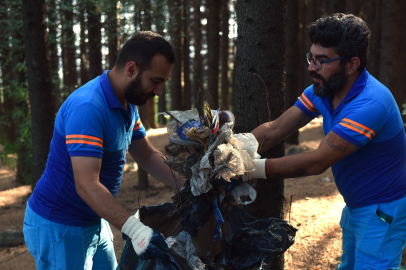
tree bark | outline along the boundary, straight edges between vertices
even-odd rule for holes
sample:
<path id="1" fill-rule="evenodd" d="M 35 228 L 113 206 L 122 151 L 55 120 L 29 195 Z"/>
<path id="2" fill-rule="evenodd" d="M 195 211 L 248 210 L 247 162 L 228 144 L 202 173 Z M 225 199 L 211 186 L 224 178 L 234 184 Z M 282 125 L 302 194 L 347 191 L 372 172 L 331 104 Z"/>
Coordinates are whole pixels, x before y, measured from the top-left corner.
<path id="1" fill-rule="evenodd" d="M 238 47 L 236 59 L 236 88 L 238 101 L 237 105 L 236 124 L 234 129 L 235 133 L 249 132 L 262 123 L 274 120 L 284 112 L 284 84 L 285 78 L 284 74 L 285 68 L 284 60 L 285 52 L 285 0 L 261 0 L 257 1 L 237 1 L 236 5 L 238 29 Z M 257 200 L 243 209 L 258 219 L 272 217 L 283 218 L 284 190 L 284 183 L 282 178 L 256 180 Z M 280 143 L 262 156 L 270 159 L 284 156 L 284 143 Z M 271 269 L 283 269 L 283 256 L 279 256 L 272 261 Z M 265 27 L 257 27 L 260 25 Z"/>
<path id="2" fill-rule="evenodd" d="M 359 16 L 361 10 L 362 2 L 361 0 L 346 0 L 345 3 L 346 7 L 345 8 L 345 13 L 349 14 L 353 14 L 354 15 Z M 367 4 L 368 1 L 366 1 L 364 2 Z"/>
<path id="3" fill-rule="evenodd" d="M 7 22 L 11 20 L 7 10 L 9 5 L 5 5 L 0 7 L 0 55 L 1 77 L 1 84 L 3 91 L 3 112 L 4 118 L 2 122 L 0 122 L 0 133 L 1 137 L 6 141 L 2 144 L 6 143 L 13 143 L 16 139 L 16 128 L 13 119 L 12 115 L 14 110 L 14 102 L 12 92 L 12 76 L 12 72 L 14 68 L 12 58 L 10 55 L 13 52 L 9 45 L 10 29 Z"/>
<path id="4" fill-rule="evenodd" d="M 47 56 L 47 40 L 45 18 L 45 0 L 22 0 L 22 6 L 24 42 L 28 82 L 29 96 L 31 115 L 33 148 L 33 164 L 32 185 L 34 187 L 44 171 L 49 151 L 49 145 L 52 138 L 54 118 L 55 118 L 55 109 L 52 102 L 52 80 L 50 72 L 50 65 Z"/>
<path id="5" fill-rule="evenodd" d="M 58 49 L 57 45 L 58 43 L 58 39 L 57 28 L 59 23 L 58 18 L 58 13 L 56 5 L 55 0 L 48 0 L 47 11 L 47 15 L 48 19 L 47 23 L 48 29 L 48 51 L 50 62 L 51 73 L 53 84 L 53 92 L 54 104 L 55 108 L 60 108 L 61 104 L 60 82 L 59 75 L 59 62 Z"/>
<path id="6" fill-rule="evenodd" d="M 116 0 L 112 0 L 114 1 L 109 2 L 106 10 L 107 24 L 108 46 L 109 53 L 108 56 L 108 69 L 112 69 L 115 63 L 118 53 L 118 19 L 117 21 L 118 11 L 117 7 L 118 1 Z"/>
<path id="7" fill-rule="evenodd" d="M 190 40 L 189 36 L 190 36 L 189 30 L 190 20 L 190 7 L 189 0 L 182 0 L 182 29 L 183 35 L 182 33 L 183 38 L 182 43 L 182 49 L 183 83 L 184 81 L 183 87 L 184 91 L 183 92 L 183 109 L 187 110 L 191 109 L 191 92 L 190 69 Z"/>
<path id="8" fill-rule="evenodd" d="M 286 77 L 285 100 L 285 110 L 289 109 L 290 107 L 294 105 L 296 101 L 298 96 L 300 96 L 299 79 L 299 74 L 305 72 L 305 70 L 302 70 L 298 64 L 303 56 L 300 50 L 299 41 L 299 23 L 300 25 L 299 16 L 299 0 L 287 0 L 287 12 L 286 35 L 287 39 L 286 44 Z M 285 142 L 291 144 L 299 144 L 299 133 L 300 132 L 296 131 L 285 139 Z"/>
<path id="9" fill-rule="evenodd" d="M 159 35 L 164 35 L 165 23 L 166 20 L 164 7 L 165 5 L 165 1 L 158 0 L 154 3 L 155 9 L 153 15 L 153 19 L 157 29 L 157 33 L 161 34 Z M 165 112 L 166 110 L 166 86 L 165 86 L 161 95 L 159 98 L 158 103 L 158 108 L 159 112 Z M 158 118 L 159 125 L 165 125 L 166 123 L 166 118 L 162 115 L 161 114 Z"/>
<path id="10" fill-rule="evenodd" d="M 364 2 L 362 8 L 361 12 L 361 16 L 370 28 L 371 32 L 371 36 L 369 48 L 369 56 L 367 64 L 367 68 L 369 73 L 377 79 L 379 75 L 380 66 L 379 61 L 380 63 L 380 51 L 381 29 L 381 0 L 372 0 L 370 1 Z"/>
<path id="11" fill-rule="evenodd" d="M 86 40 L 86 36 L 85 32 L 87 28 L 87 25 L 85 21 L 85 16 L 84 16 L 86 8 L 84 2 L 79 1 L 78 3 L 79 11 L 79 18 L 78 18 L 80 25 L 80 81 L 81 85 L 83 85 L 89 81 L 88 67 L 89 65 L 87 49 L 88 42 L 87 44 Z"/>
<path id="12" fill-rule="evenodd" d="M 345 11 L 346 5 L 346 1 L 340 0 L 326 0 L 328 1 L 323 1 L 323 4 L 326 15 L 330 15 L 334 13 L 344 13 Z"/>
<path id="13" fill-rule="evenodd" d="M 382 1 L 381 14 L 381 25 L 384 26 L 381 30 L 381 43 L 380 66 L 379 80 L 391 90 L 400 109 L 402 112 L 402 106 L 406 100 L 406 78 L 405 74 L 406 66 L 406 21 L 403 16 L 406 12 L 406 1 L 390 0 L 386 0 Z M 406 121 L 406 115 L 403 115 L 402 117 L 404 124 Z"/>
<path id="14" fill-rule="evenodd" d="M 71 94 L 77 85 L 76 55 L 75 36 L 73 29 L 73 23 L 74 25 L 73 16 L 73 6 L 71 0 L 61 0 L 61 14 L 64 19 L 60 21 L 62 21 L 62 29 L 63 41 L 62 47 L 64 58 L 66 64 L 63 71 L 64 80 L 65 87 L 67 94 Z"/>
<path id="15" fill-rule="evenodd" d="M 207 55 L 207 64 L 208 70 L 207 72 L 208 76 L 207 81 L 209 97 L 207 98 L 208 102 L 212 109 L 219 109 L 218 97 L 219 99 L 218 91 L 219 77 L 220 39 L 219 33 L 220 29 L 220 19 L 221 1 L 215 0 L 207 0 L 206 4 L 206 8 L 208 13 L 208 19 L 207 26 L 209 30 L 207 34 L 207 48 L 208 46 Z"/>
<path id="16" fill-rule="evenodd" d="M 230 106 L 229 101 L 229 36 L 228 38 L 229 32 L 229 0 L 222 0 L 221 7 L 221 30 L 222 34 L 221 39 L 221 105 L 220 103 L 222 109 L 226 109 L 228 110 Z"/>
<path id="17" fill-rule="evenodd" d="M 201 88 L 201 82 L 203 81 L 203 77 L 202 56 L 201 54 L 203 38 L 202 34 L 201 13 L 200 8 L 201 4 L 201 0 L 193 0 L 193 20 L 194 54 L 193 65 L 194 69 L 193 72 L 194 76 L 193 85 L 193 91 L 194 97 L 195 107 L 198 107 L 198 97 L 200 90 L 203 91 Z"/>
<path id="18" fill-rule="evenodd" d="M 182 26 L 181 17 L 181 0 L 175 0 L 171 1 L 168 1 L 168 5 L 170 17 L 168 28 L 170 36 L 171 43 L 174 51 L 176 62 L 173 64 L 170 82 L 170 86 L 171 96 L 170 95 L 171 103 L 171 110 L 183 110 L 182 103 L 182 99 L 183 95 L 181 79 L 182 73 L 182 57 L 181 34 L 181 24 Z"/>
<path id="19" fill-rule="evenodd" d="M 88 26 L 88 35 L 89 57 L 89 75 L 91 79 L 92 79 L 102 74 L 103 70 L 102 66 L 101 37 L 101 14 L 98 6 L 91 0 L 86 0 L 86 6 L 87 14 L 88 22 L 87 20 Z"/>

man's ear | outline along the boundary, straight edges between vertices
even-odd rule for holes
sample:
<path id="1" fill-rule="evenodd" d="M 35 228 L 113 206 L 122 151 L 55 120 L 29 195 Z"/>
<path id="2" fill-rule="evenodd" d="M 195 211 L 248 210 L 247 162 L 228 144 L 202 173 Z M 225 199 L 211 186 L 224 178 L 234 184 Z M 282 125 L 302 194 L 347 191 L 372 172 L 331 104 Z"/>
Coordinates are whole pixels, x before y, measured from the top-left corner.
<path id="1" fill-rule="evenodd" d="M 136 62 L 135 61 L 131 61 L 127 63 L 125 67 L 125 75 L 133 79 L 137 76 L 139 72 L 139 68 Z"/>
<path id="2" fill-rule="evenodd" d="M 348 67 L 347 74 L 350 75 L 354 74 L 358 69 L 360 65 L 360 59 L 357 57 L 352 57 L 350 61 L 347 64 Z"/>

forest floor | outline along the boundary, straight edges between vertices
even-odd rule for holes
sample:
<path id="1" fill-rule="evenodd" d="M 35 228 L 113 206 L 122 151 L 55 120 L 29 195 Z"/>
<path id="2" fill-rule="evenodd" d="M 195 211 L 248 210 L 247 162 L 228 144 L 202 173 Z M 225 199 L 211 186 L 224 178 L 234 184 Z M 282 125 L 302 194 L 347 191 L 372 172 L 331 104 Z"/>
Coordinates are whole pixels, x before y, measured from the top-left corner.
<path id="1" fill-rule="evenodd" d="M 338 192 L 330 169 L 320 175 L 291 179 L 285 179 L 286 215 L 285 219 L 298 229 L 296 240 L 292 247 L 285 254 L 285 269 L 289 270 L 298 269 L 336 269 L 340 261 L 341 249 L 341 230 L 339 224 L 342 209 L 345 204 L 342 197 Z M 0 233 L 7 229 L 22 230 L 24 214 L 27 199 L 31 191 L 30 186 L 20 186 L 16 184 L 14 171 L 3 165 L 0 169 Z M 138 199 L 139 195 L 141 205 L 152 205 L 170 201 L 174 194 L 173 190 L 150 176 L 150 188 L 145 191 L 137 189 L 138 180 L 136 163 L 128 156 L 125 171 L 120 191 L 118 195 L 118 200 L 128 211 L 133 212 L 138 208 Z M 35 263 L 33 258 L 28 252 L 25 244 L 16 247 L 0 248 L 0 269 L 4 270 L 29 269 L 35 269 Z M 324 136 L 321 119 L 316 119 L 308 125 L 301 129 L 299 137 L 300 143 L 299 148 L 305 151 L 315 150 Z M 148 135 L 151 142 L 157 149 L 165 153 L 165 147 L 168 143 L 166 128 L 148 130 Z M 121 239 L 120 231 L 112 226 L 112 230 L 115 238 L 114 242 L 117 259 L 120 259 L 124 243 Z M 402 265 L 406 263 L 406 256 L 404 256 Z M 287 146 L 286 151 L 291 147 Z M 291 206 L 289 211 L 290 200 Z"/>

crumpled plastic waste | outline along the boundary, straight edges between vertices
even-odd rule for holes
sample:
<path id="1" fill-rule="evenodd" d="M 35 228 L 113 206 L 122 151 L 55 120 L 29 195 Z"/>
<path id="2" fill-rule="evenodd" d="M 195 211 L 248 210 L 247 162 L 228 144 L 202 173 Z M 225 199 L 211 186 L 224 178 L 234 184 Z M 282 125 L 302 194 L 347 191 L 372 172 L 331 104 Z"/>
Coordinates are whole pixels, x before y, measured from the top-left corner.
<path id="1" fill-rule="evenodd" d="M 243 182 L 240 176 L 255 169 L 254 159 L 261 158 L 257 152 L 259 144 L 251 133 L 234 134 L 232 130 L 235 120 L 231 111 L 211 110 L 207 103 L 202 116 L 197 109 L 186 111 L 173 111 L 162 113 L 171 116 L 173 120 L 168 123 L 168 133 L 170 142 L 175 145 L 181 145 L 187 151 L 168 158 L 164 161 L 170 168 L 188 179 L 182 188 L 172 198 L 173 202 L 159 205 L 142 207 L 137 213 L 144 224 L 163 234 L 170 249 L 169 254 L 170 262 L 165 265 L 157 259 L 146 261 L 138 260 L 132 246 L 131 241 L 127 240 L 117 269 L 134 269 L 138 270 L 153 269 L 160 270 L 195 269 L 199 270 L 208 269 L 218 270 L 223 269 L 245 269 L 268 270 L 272 259 L 276 254 L 281 254 L 293 244 L 296 231 L 291 225 L 284 221 L 272 218 L 257 220 L 236 206 L 237 203 L 245 205 L 255 201 L 257 194 L 255 189 L 250 184 Z"/>
<path id="2" fill-rule="evenodd" d="M 204 122 L 200 121 L 203 117 L 199 115 L 197 109 L 185 111 L 172 111 L 164 113 L 175 119 L 168 123 L 168 133 L 171 143 L 187 146 L 188 152 L 192 155 L 197 154 L 198 158 L 191 161 L 171 158 L 166 160 L 167 165 L 182 175 L 191 180 L 191 186 L 193 195 L 197 196 L 208 192 L 212 187 L 211 182 L 216 179 L 222 178 L 228 181 L 255 169 L 255 164 L 253 160 L 261 156 L 257 153 L 258 143 L 252 133 L 234 134 L 232 130 L 235 119 L 233 114 L 229 111 L 211 110 L 206 103 L 205 111 Z"/>
<path id="3" fill-rule="evenodd" d="M 263 219 L 256 219 L 235 205 L 229 205 L 225 207 L 219 207 L 224 219 L 224 236 L 221 242 L 215 242 L 210 239 L 216 226 L 216 220 L 213 214 L 205 223 L 200 225 L 200 229 L 197 237 L 193 237 L 179 226 L 183 217 L 177 209 L 177 202 L 142 207 L 137 211 L 142 222 L 165 236 L 170 251 L 169 255 L 171 262 L 164 266 L 161 261 L 154 259 L 142 261 L 138 258 L 132 246 L 131 240 L 127 238 L 117 269 L 122 270 L 164 270 L 225 269 L 270 270 L 270 262 L 275 255 L 281 254 L 289 248 L 294 242 L 296 229 L 286 222 L 275 218 Z"/>

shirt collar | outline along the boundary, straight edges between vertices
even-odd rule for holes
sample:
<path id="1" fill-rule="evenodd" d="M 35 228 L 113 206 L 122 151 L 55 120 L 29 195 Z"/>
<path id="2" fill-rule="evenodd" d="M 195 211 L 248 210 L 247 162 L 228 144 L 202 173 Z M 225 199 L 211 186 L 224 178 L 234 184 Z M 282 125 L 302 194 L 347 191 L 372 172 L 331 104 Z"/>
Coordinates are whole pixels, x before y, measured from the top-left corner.
<path id="1" fill-rule="evenodd" d="M 103 73 L 100 77 L 100 81 L 101 87 L 105 96 L 109 108 L 120 108 L 124 109 L 120 102 L 119 101 L 113 88 L 111 84 L 107 75 L 109 71 L 110 70 L 107 70 L 103 72 Z"/>

